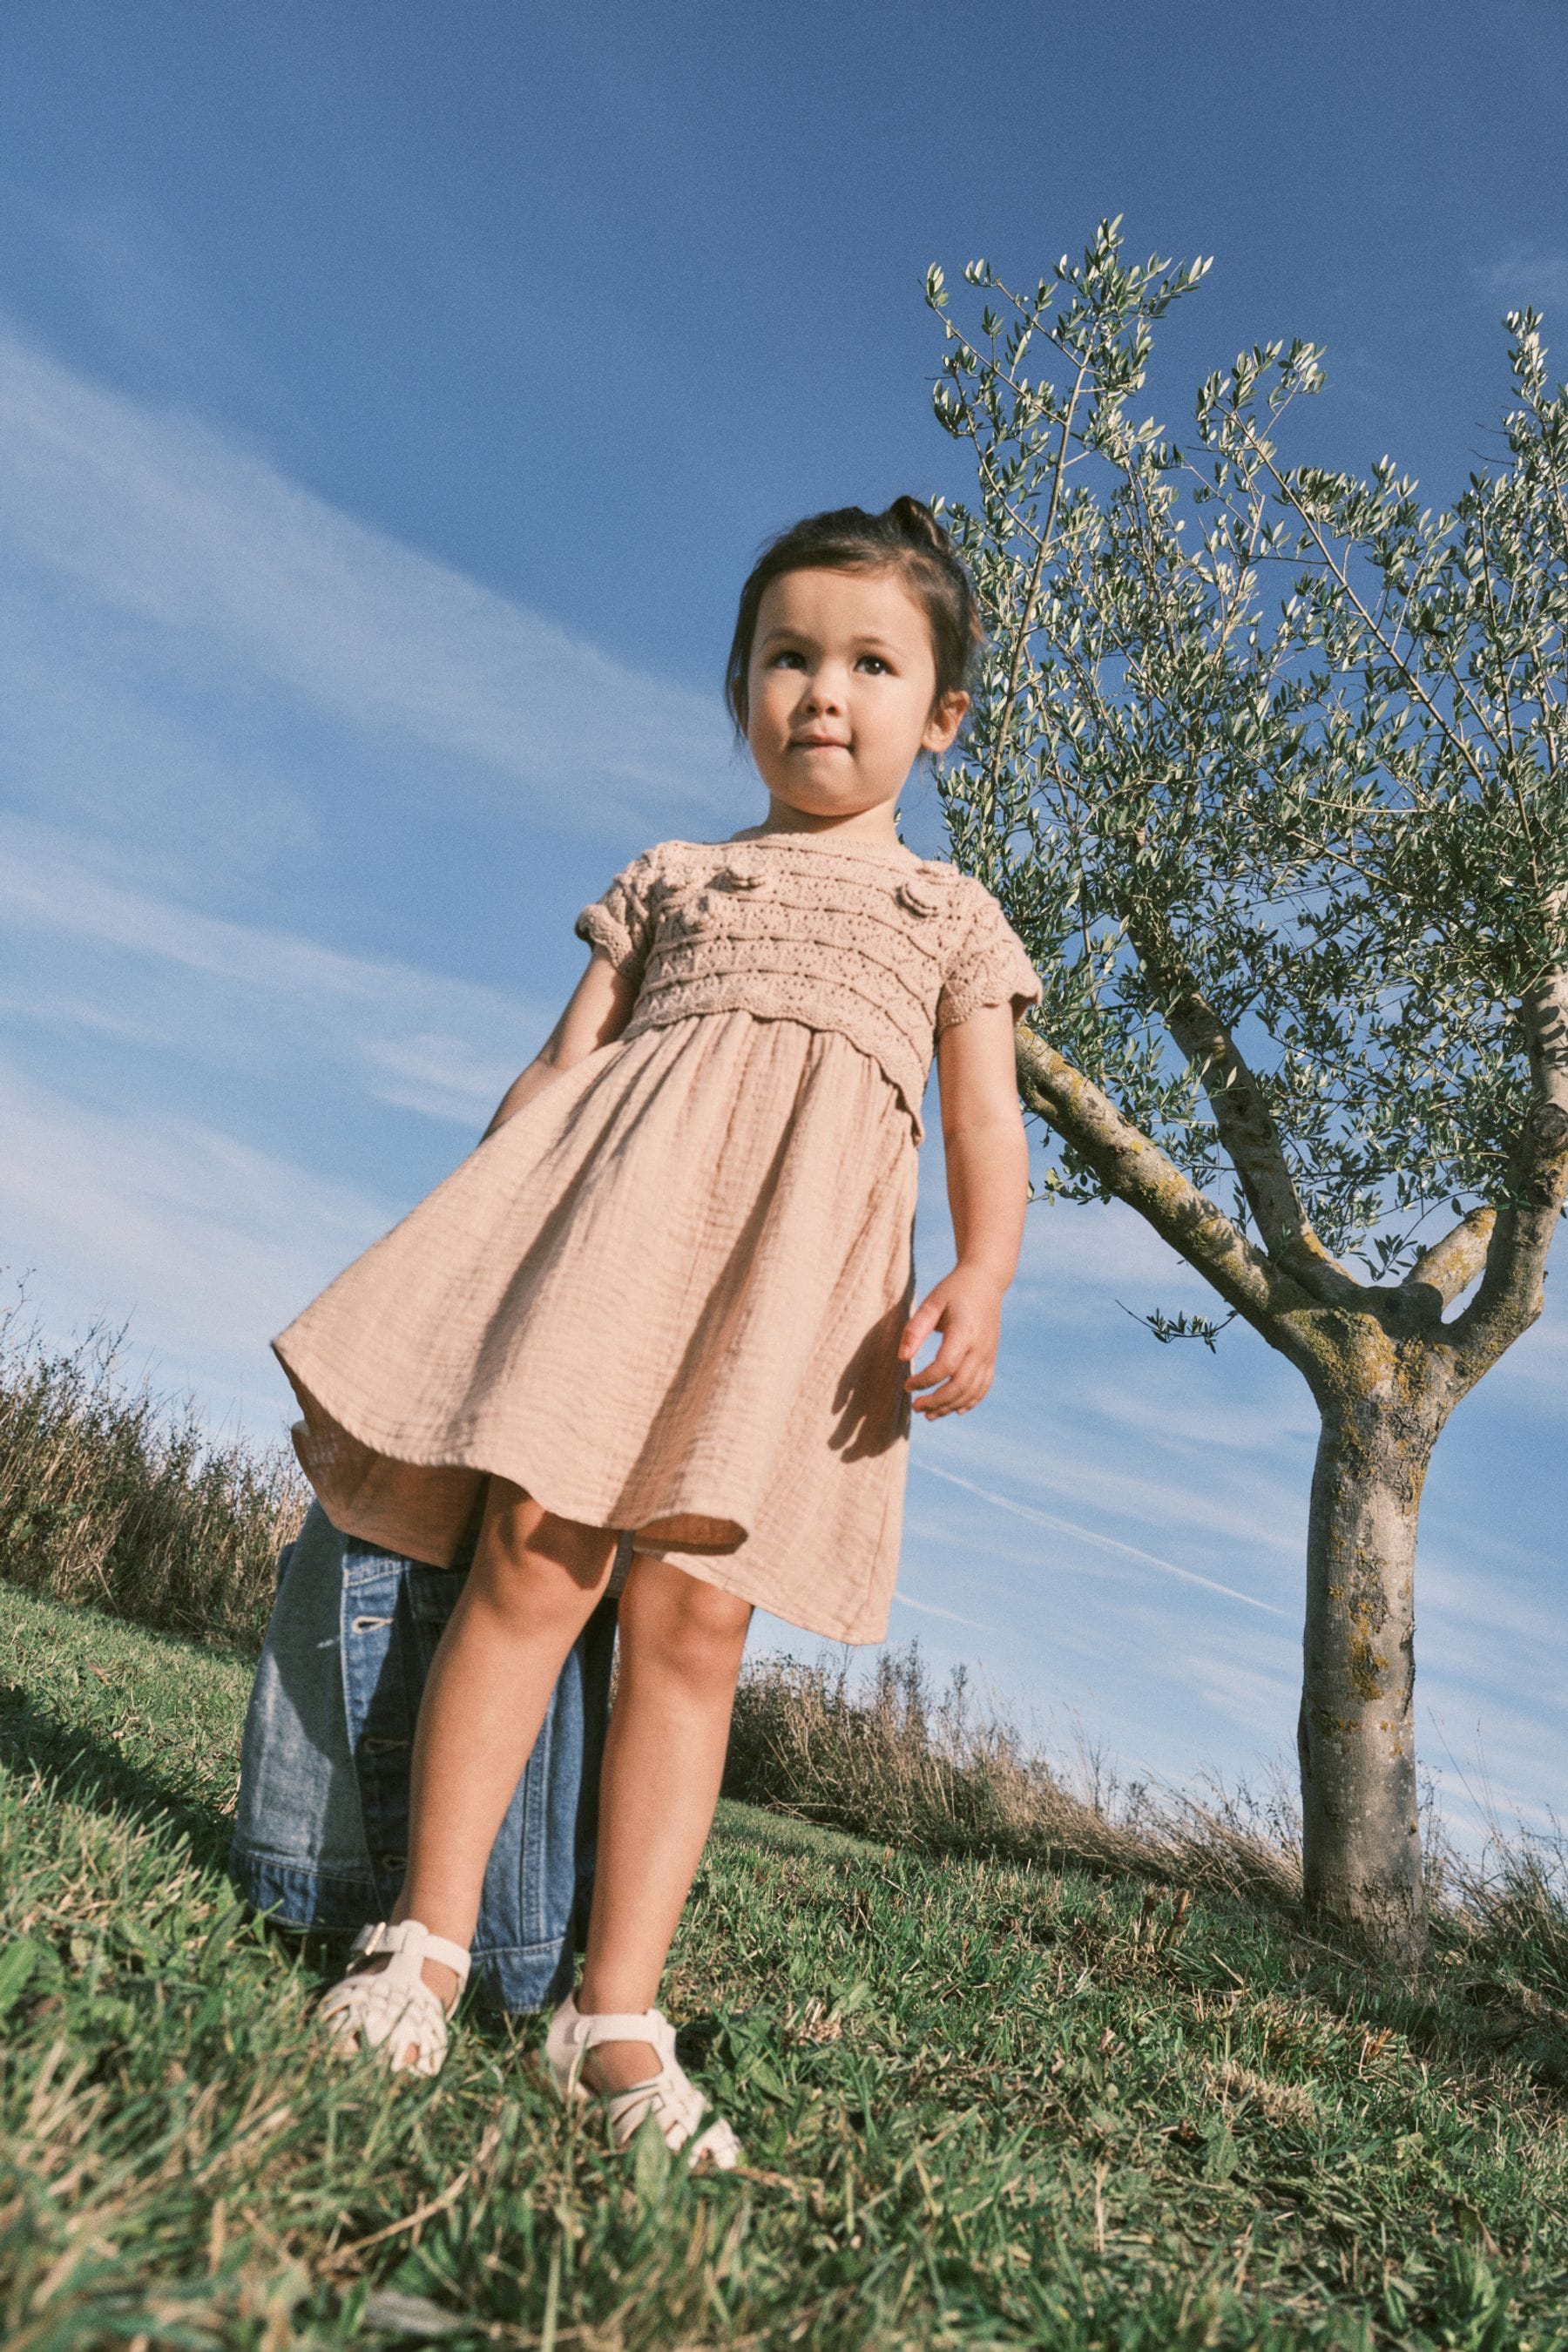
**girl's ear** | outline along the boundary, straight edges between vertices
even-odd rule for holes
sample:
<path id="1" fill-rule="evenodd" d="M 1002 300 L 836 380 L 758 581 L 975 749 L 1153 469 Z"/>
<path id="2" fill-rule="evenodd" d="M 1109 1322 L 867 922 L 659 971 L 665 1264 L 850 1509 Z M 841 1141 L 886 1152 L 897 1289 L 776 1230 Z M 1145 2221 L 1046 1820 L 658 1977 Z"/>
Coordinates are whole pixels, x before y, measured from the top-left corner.
<path id="1" fill-rule="evenodd" d="M 933 706 L 921 740 L 921 749 L 936 755 L 945 752 L 954 741 L 970 706 L 971 697 L 962 690 L 952 690 L 941 697 Z"/>

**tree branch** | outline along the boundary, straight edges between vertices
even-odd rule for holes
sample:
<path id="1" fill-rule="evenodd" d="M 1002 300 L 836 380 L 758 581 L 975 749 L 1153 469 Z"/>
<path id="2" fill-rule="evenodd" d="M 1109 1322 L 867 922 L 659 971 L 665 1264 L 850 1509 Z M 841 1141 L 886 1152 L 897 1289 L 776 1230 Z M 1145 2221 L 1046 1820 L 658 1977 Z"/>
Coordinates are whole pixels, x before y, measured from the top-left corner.
<path id="1" fill-rule="evenodd" d="M 1114 1195 L 1136 1210 L 1249 1323 L 1292 1360 L 1303 1361 L 1310 1351 L 1282 1327 L 1281 1318 L 1315 1303 L 1149 1139 L 1122 1116 L 1107 1096 L 1041 1038 L 1021 1028 L 1016 1044 L 1019 1088 L 1026 1107 L 1047 1122 Z"/>
<path id="2" fill-rule="evenodd" d="M 1173 1041 L 1199 1073 L 1217 1130 L 1268 1253 L 1318 1299 L 1334 1303 L 1361 1296 L 1363 1286 L 1334 1260 L 1311 1226 L 1291 1175 L 1278 1126 L 1260 1086 L 1224 1022 L 1205 998 L 1190 968 L 1167 934 L 1129 922 L 1129 934 L 1147 971 L 1164 995 L 1163 1016 Z"/>
<path id="3" fill-rule="evenodd" d="M 1445 1236 L 1422 1254 L 1401 1286 L 1407 1291 L 1431 1290 L 1444 1309 L 1450 1305 L 1483 1270 L 1497 1214 L 1494 1206 L 1483 1205 L 1474 1209 Z"/>
<path id="4" fill-rule="evenodd" d="M 989 813 L 994 824 L 1002 768 L 1017 702 L 1022 666 L 1034 627 L 1034 617 L 1046 561 L 1050 551 L 1063 485 L 1073 419 L 1089 365 L 1087 358 L 1080 360 L 1074 383 L 1063 414 L 1045 522 L 1029 572 L 1022 610 L 1015 635 L 1006 688 L 995 738 L 988 782 Z"/>
<path id="5" fill-rule="evenodd" d="M 1260 442 L 1252 427 L 1243 419 L 1242 429 L 1275 484 L 1281 499 L 1305 525 L 1325 565 L 1360 620 L 1398 673 L 1406 691 L 1419 702 L 1454 752 L 1469 770 L 1478 784 L 1484 788 L 1487 779 L 1464 734 L 1454 727 L 1426 687 L 1419 672 L 1400 654 L 1397 645 L 1378 624 L 1352 586 L 1346 565 L 1337 562 L 1314 515 L 1308 510 L 1290 479 L 1273 464 L 1270 453 Z M 1471 698 L 1462 681 L 1450 671 L 1449 681 L 1480 721 Z"/>
<path id="6" fill-rule="evenodd" d="M 1529 1046 L 1533 1099 L 1516 1146 L 1510 1171 L 1509 1199 L 1498 1213 L 1477 1297 L 1452 1328 L 1457 1369 L 1468 1386 L 1480 1378 L 1542 1312 L 1546 1263 L 1568 1192 L 1568 968 L 1549 973 L 1523 1002 L 1521 1015 Z"/>

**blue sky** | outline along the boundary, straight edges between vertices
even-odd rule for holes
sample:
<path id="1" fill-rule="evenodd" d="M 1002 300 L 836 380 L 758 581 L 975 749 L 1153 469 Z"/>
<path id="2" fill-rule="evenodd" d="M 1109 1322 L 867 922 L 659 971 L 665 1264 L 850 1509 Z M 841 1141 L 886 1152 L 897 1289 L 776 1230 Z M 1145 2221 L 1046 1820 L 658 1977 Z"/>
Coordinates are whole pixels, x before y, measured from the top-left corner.
<path id="1" fill-rule="evenodd" d="M 940 341 L 919 292 L 930 260 L 1035 275 L 1118 211 L 1137 251 L 1217 258 L 1162 341 L 1153 404 L 1179 422 L 1197 378 L 1251 341 L 1299 333 L 1328 345 L 1330 388 L 1300 425 L 1303 456 L 1360 467 L 1389 449 L 1440 499 L 1461 485 L 1504 395 L 1500 313 L 1516 300 L 1568 312 L 1568 184 L 1561 171 L 1568 20 L 1556 0 L 1275 10 L 868 5 L 752 9 L 272 0 L 249 8 L 12 0 L 0 22 L 0 1248 L 54 1333 L 107 1312 L 214 1416 L 274 1434 L 285 1402 L 265 1341 L 320 1285 L 455 1163 L 581 968 L 571 917 L 637 848 L 669 834 L 721 836 L 759 814 L 759 787 L 728 744 L 717 688 L 739 580 L 764 533 L 820 505 L 964 488 L 961 458 L 929 417 Z M 1239 1330 L 1218 1354 L 1156 1348 L 1118 1307 L 1200 1305 L 1202 1287 L 1128 1216 L 1037 1208 L 994 1391 L 980 1413 L 916 1434 L 897 1636 L 975 1665 L 1043 1734 L 1096 1741 L 1135 1771 L 1254 1773 L 1292 1737 L 1311 1411 L 1297 1376 Z M 1559 1697 L 1568 1317 L 1557 1307 L 1456 1417 L 1427 1487 L 1418 1631 L 1423 1752 L 1462 1818 L 1468 1785 L 1539 1821 L 1568 1762 Z M 924 1281 L 944 1269 L 940 1164 L 928 1153 L 919 1246 Z M 905 802 L 910 838 L 941 851 L 929 790 Z"/>

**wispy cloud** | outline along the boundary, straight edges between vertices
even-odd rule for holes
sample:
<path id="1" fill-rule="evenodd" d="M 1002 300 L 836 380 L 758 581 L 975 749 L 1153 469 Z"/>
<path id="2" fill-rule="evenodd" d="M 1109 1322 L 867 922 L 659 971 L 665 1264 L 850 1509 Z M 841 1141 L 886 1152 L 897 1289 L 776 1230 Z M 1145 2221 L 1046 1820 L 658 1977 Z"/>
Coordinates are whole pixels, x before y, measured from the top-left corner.
<path id="1" fill-rule="evenodd" d="M 636 672 L 549 621 L 353 520 L 290 481 L 263 457 L 187 415 L 142 408 L 74 373 L 15 330 L 0 326 L 0 543 L 13 584 L 49 583 L 47 599 L 96 614 L 94 679 L 133 698 L 151 673 L 188 698 L 268 698 L 267 726 L 286 704 L 407 756 L 439 759 L 447 784 L 472 795 L 525 793 L 536 823 L 616 839 L 642 825 L 670 831 L 722 818 L 732 797 L 726 738 L 716 700 Z"/>
<path id="2" fill-rule="evenodd" d="M 157 382 L 186 381 L 243 365 L 252 384 L 268 382 L 267 363 L 253 336 L 240 345 L 195 291 L 197 277 L 188 247 L 165 215 L 123 183 L 111 198 L 81 193 L 68 201 L 13 180 L 5 189 L 13 236 L 37 244 L 37 267 L 76 280 L 100 329 L 106 330 L 123 356 Z"/>
<path id="3" fill-rule="evenodd" d="M 34 1266 L 52 1328 L 100 1309 L 214 1394 L 269 1397 L 266 1337 L 443 1171 L 427 1138 L 384 1118 L 387 1106 L 452 1122 L 471 1137 L 553 1019 L 578 950 L 507 939 L 463 961 L 507 976 L 500 987 L 420 970 L 396 945 L 464 920 L 464 865 L 533 860 L 551 832 L 637 846 L 661 832 L 723 830 L 733 771 L 717 700 L 648 677 L 300 489 L 261 454 L 184 414 L 132 401 L 86 378 L 0 320 L 0 773 L 14 814 L 0 822 L 0 1000 L 16 1047 L 5 1069 L 0 1248 L 13 1267 Z M 384 931 L 392 952 L 352 955 L 307 935 L 338 912 L 351 936 Z M 509 984 L 520 968 L 550 991 L 549 1004 Z M 268 920 L 232 919 L 234 899 L 274 910 Z M 369 1168 L 376 1198 L 332 1174 Z"/>
<path id="4" fill-rule="evenodd" d="M 0 914 L 14 940 L 29 932 L 50 951 L 27 957 L 4 991 L 8 1011 L 58 1026 L 81 1025 L 238 1070 L 283 1053 L 296 1065 L 308 1056 L 312 1075 L 348 1068 L 370 1097 L 474 1127 L 482 1121 L 550 1025 L 554 1012 L 545 1005 L 416 970 L 393 959 L 353 957 L 278 929 L 212 917 L 174 900 L 104 880 L 81 845 L 48 829 L 0 814 Z M 77 976 L 85 985 L 73 993 L 71 949 L 98 957 Z"/>
<path id="5" fill-rule="evenodd" d="M 195 1388 L 216 1417 L 239 1401 L 266 1430 L 281 1423 L 286 1391 L 269 1370 L 264 1342 L 351 1257 L 392 1223 L 393 1205 L 369 1192 L 315 1177 L 280 1157 L 244 1145 L 204 1122 L 148 1113 L 89 1110 L 0 1060 L 0 1218 L 11 1279 L 38 1271 L 37 1296 L 53 1333 L 99 1318 L 128 1327 L 133 1344 L 155 1338 L 159 1378 Z"/>
<path id="6" fill-rule="evenodd" d="M 1297 1555 L 1305 1526 L 1306 1486 L 1284 1446 L 1249 1465 L 1226 1459 L 1224 1449 L 1154 1447 L 1135 1427 L 1125 1432 L 1113 1408 L 1085 1410 L 1071 1393 L 1054 1402 L 1048 1442 L 1030 1433 L 1017 1408 L 996 1413 L 990 1426 L 964 1433 L 961 1455 L 966 1472 L 997 1473 L 1032 1494 L 1092 1509 L 1096 1517 L 1173 1534 L 1176 1529 L 1205 1541 L 1244 1545 L 1260 1555 Z M 1226 1411 L 1223 1390 L 1215 1401 L 1216 1418 Z"/>
<path id="7" fill-rule="evenodd" d="M 1539 1322 L 1512 1345 L 1488 1379 L 1487 1389 L 1491 1399 L 1516 1402 L 1524 1410 L 1543 1411 L 1560 1426 L 1564 1398 L 1568 1396 L 1568 1313 L 1559 1302 L 1562 1294 L 1549 1282 L 1549 1307 Z M 1562 1238 L 1557 1244 L 1556 1266 L 1561 1267 L 1568 1258 Z M 1557 1284 L 1566 1286 L 1563 1272 L 1557 1272 Z"/>
<path id="8" fill-rule="evenodd" d="M 1282 1731 L 1293 1725 L 1300 1683 L 1292 1669 L 1294 1661 L 1283 1654 L 1271 1661 L 1261 1655 L 1226 1656 L 1206 1648 L 1176 1650 L 1168 1660 L 1172 1677 L 1218 1717 L 1251 1735 L 1263 1751 L 1280 1742 Z"/>
<path id="9" fill-rule="evenodd" d="M 1178 1398 L 1101 1376 L 1086 1381 L 1079 1393 L 1080 1408 L 1146 1444 L 1156 1443 L 1200 1451 L 1204 1455 L 1275 1454 L 1283 1436 L 1314 1440 L 1319 1423 L 1305 1382 L 1294 1381 L 1282 1395 L 1272 1393 L 1264 1398 L 1237 1393 L 1233 1383 L 1206 1399 L 1200 1391 Z M 1237 1335 L 1236 1349 L 1247 1349 L 1246 1336 Z M 1210 1370 L 1213 1359 L 1201 1369 Z"/>
<path id="10" fill-rule="evenodd" d="M 1537 245 L 1518 245 L 1474 270 L 1475 280 L 1485 292 L 1512 308 L 1534 307 L 1541 309 L 1568 301 L 1568 253 Z"/>
<path id="11" fill-rule="evenodd" d="M 1043 1199 L 1032 1203 L 1026 1215 L 1019 1280 L 1025 1286 L 1057 1290 L 1064 1277 L 1073 1281 L 1137 1286 L 1140 1283 L 1167 1281 L 1184 1286 L 1194 1283 L 1206 1291 L 1208 1286 L 1137 1213 L 1120 1202 L 1102 1205 L 1064 1203 Z"/>

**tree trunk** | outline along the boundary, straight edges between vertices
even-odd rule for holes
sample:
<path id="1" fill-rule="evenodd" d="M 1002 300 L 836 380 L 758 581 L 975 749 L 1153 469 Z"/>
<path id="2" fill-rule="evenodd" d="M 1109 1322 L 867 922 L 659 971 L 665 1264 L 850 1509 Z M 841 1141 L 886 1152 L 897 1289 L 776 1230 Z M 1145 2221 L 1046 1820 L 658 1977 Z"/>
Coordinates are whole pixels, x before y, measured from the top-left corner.
<path id="1" fill-rule="evenodd" d="M 1302 1786 L 1304 1893 L 1309 1915 L 1339 1930 L 1348 1930 L 1392 1958 L 1414 1965 L 1424 1954 L 1426 1932 L 1414 1732 L 1414 1578 L 1419 1499 L 1437 1428 L 1428 1415 L 1394 1409 L 1385 1396 L 1334 1397 L 1325 1406 L 1310 1497 L 1303 1690 L 1298 1736 Z"/>

